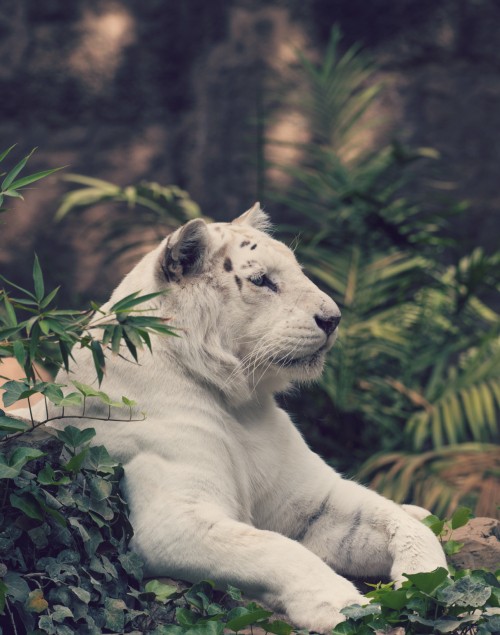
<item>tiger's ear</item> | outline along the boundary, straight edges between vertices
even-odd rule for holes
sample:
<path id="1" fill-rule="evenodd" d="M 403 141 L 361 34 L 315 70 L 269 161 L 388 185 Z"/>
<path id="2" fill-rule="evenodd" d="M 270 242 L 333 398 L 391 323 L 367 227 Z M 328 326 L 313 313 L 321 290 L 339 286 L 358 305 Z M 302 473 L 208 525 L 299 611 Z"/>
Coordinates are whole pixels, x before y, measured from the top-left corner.
<path id="1" fill-rule="evenodd" d="M 268 214 L 263 211 L 258 201 L 252 207 L 240 216 L 233 220 L 231 224 L 248 225 L 258 230 L 265 232 L 270 229 L 271 223 Z"/>
<path id="2" fill-rule="evenodd" d="M 163 255 L 161 266 L 167 280 L 177 282 L 181 279 L 182 276 L 199 273 L 202 269 L 209 242 L 207 225 L 203 219 L 194 219 L 187 223 L 171 235 L 167 241 L 166 248 Z"/>

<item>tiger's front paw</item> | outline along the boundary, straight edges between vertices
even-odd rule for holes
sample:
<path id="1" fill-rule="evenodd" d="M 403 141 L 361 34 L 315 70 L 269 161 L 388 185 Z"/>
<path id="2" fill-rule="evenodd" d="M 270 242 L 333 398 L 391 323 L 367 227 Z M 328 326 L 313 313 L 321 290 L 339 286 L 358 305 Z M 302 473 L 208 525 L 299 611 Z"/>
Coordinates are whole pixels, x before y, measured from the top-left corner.
<path id="1" fill-rule="evenodd" d="M 287 612 L 291 621 L 298 627 L 321 633 L 329 633 L 333 628 L 346 619 L 341 610 L 346 607 L 354 604 L 365 605 L 370 601 L 359 592 L 353 584 L 343 578 L 334 588 L 318 590 L 314 593 L 307 593 L 308 598 L 303 595 L 287 605 Z"/>

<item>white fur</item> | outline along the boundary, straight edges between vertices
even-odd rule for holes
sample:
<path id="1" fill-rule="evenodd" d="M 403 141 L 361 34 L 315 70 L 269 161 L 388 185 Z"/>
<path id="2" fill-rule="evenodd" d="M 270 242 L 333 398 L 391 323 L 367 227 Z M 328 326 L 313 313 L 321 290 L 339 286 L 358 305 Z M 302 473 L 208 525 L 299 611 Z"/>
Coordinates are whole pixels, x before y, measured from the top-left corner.
<path id="1" fill-rule="evenodd" d="M 107 306 L 134 291 L 150 292 L 167 289 L 167 293 L 152 301 L 149 308 L 179 327 L 179 337 L 154 337 L 152 354 L 142 353 L 139 366 L 108 353 L 103 390 L 118 400 L 123 395 L 136 400 L 147 415 L 145 422 L 84 422 L 97 429 L 96 443 L 104 444 L 125 466 L 124 488 L 134 529 L 133 548 L 145 559 L 148 576 L 166 575 L 192 581 L 210 578 L 223 587 L 229 582 L 287 615 L 295 625 L 324 633 L 343 619 L 339 609 L 365 599 L 344 576 L 389 576 L 401 582 L 403 574 L 430 570 L 447 564 L 435 535 L 398 505 L 353 482 L 343 479 L 307 446 L 286 413 L 276 405 L 273 395 L 294 381 L 308 381 L 320 375 L 325 353 L 333 345 L 337 330 L 327 337 L 314 318 L 330 319 L 340 315 L 336 304 L 304 276 L 290 249 L 256 228 L 267 229 L 267 217 L 257 205 L 231 224 L 193 221 L 166 239 L 158 248 L 144 257 L 115 290 Z M 76 364 L 70 377 L 90 384 L 94 378 L 93 364 L 86 351 L 75 351 Z M 250 280 L 264 273 L 276 288 L 255 285 Z"/>

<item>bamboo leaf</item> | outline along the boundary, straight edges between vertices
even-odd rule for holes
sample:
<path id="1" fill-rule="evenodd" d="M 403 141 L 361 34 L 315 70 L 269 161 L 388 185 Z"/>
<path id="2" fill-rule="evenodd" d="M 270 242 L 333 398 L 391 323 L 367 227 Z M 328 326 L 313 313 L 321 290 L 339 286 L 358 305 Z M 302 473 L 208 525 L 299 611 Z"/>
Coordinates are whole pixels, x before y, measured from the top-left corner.
<path id="1" fill-rule="evenodd" d="M 135 292 L 118 301 L 111 307 L 110 312 L 120 313 L 129 311 L 136 306 L 144 303 L 163 294 L 162 292 L 157 292 L 146 294 L 142 296 L 138 296 L 140 292 Z"/>
<path id="2" fill-rule="evenodd" d="M 494 398 L 487 383 L 481 383 L 478 387 L 478 391 L 482 399 L 483 412 L 486 423 L 493 438 L 490 440 L 494 440 L 498 435 L 499 429 L 495 411 Z"/>
<path id="3" fill-rule="evenodd" d="M 44 285 L 43 276 L 38 257 L 35 253 L 33 271 L 33 275 L 35 294 L 36 299 L 39 303 L 43 300 L 44 296 Z"/>
<path id="4" fill-rule="evenodd" d="M 0 154 L 0 162 L 2 162 L 16 145 L 17 144 L 14 144 Z"/>
<path id="5" fill-rule="evenodd" d="M 24 187 L 44 178 L 62 169 L 64 169 L 61 167 L 38 172 L 14 181 L 10 185 L 10 189 L 18 189 Z"/>
<path id="6" fill-rule="evenodd" d="M 5 293 L 4 298 L 4 304 L 7 318 L 6 322 L 8 326 L 13 327 L 17 326 L 17 317 L 13 306 L 7 295 Z"/>
<path id="7" fill-rule="evenodd" d="M 443 400 L 438 409 L 441 411 L 441 420 L 443 427 L 443 431 L 449 444 L 454 444 L 458 442 L 457 429 L 459 422 L 460 421 L 454 420 L 453 411 L 449 401 Z"/>
<path id="8" fill-rule="evenodd" d="M 27 162 L 34 152 L 35 150 L 34 148 L 30 153 L 19 162 L 12 170 L 8 172 L 1 185 L 1 190 L 4 192 L 9 189 L 11 184 L 19 173 L 25 166 Z"/>

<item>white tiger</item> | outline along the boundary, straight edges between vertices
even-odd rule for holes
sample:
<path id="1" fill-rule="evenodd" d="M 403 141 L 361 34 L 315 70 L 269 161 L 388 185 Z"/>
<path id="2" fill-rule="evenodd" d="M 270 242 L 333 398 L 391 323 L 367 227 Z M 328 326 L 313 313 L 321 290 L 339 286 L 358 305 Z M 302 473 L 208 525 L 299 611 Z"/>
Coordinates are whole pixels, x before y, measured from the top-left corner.
<path id="1" fill-rule="evenodd" d="M 149 303 L 149 307 L 181 328 L 180 337 L 154 337 L 153 354 L 143 353 L 138 366 L 118 356 L 108 357 L 103 390 L 119 399 L 123 395 L 136 399 L 148 417 L 141 423 L 87 421 L 97 432 L 96 443 L 102 443 L 125 467 L 124 487 L 134 530 L 133 547 L 144 559 L 148 576 L 169 576 L 194 582 L 209 578 L 223 588 L 229 583 L 284 614 L 297 626 L 325 633 L 343 619 L 340 610 L 349 604 L 367 602 L 352 583 L 342 576 L 388 576 L 401 582 L 404 573 L 427 571 L 446 564 L 440 545 L 430 530 L 399 506 L 360 485 L 344 479 L 309 449 L 287 414 L 276 405 L 274 395 L 296 381 L 311 381 L 320 375 L 326 353 L 336 340 L 340 315 L 337 305 L 305 276 L 290 249 L 267 234 L 268 218 L 258 204 L 231 223 L 207 223 L 200 219 L 188 222 L 142 259 L 115 290 L 105 308 L 134 291 L 146 293 L 169 290 Z M 69 378 L 92 383 L 94 366 L 86 351 L 74 351 L 77 364 Z"/>

